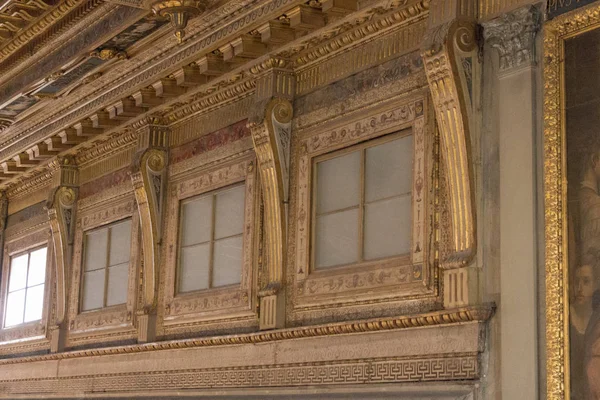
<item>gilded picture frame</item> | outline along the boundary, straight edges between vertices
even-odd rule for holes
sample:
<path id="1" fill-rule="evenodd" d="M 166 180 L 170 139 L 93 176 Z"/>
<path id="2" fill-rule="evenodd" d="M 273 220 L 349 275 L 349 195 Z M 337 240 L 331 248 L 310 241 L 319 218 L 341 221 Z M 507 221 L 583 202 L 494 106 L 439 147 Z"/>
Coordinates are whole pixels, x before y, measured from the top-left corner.
<path id="1" fill-rule="evenodd" d="M 569 259 L 569 223 L 567 186 L 569 182 L 567 175 L 567 133 L 566 116 L 565 41 L 591 31 L 600 27 L 600 4 L 596 3 L 564 14 L 544 24 L 543 63 L 544 95 L 543 94 L 544 164 L 545 242 L 546 356 L 547 400 L 571 400 L 570 322 Z"/>

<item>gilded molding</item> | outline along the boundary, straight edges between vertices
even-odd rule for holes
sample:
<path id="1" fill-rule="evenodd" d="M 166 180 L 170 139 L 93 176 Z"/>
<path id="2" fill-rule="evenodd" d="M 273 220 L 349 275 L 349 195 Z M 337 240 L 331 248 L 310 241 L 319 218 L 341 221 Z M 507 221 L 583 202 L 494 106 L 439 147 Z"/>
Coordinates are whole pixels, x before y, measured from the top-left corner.
<path id="1" fill-rule="evenodd" d="M 430 30 L 424 42 L 422 53 L 437 120 L 441 136 L 441 145 L 450 191 L 451 231 L 450 254 L 441 255 L 441 267 L 446 268 L 458 268 L 467 264 L 474 258 L 476 252 L 475 213 L 473 183 L 473 174 L 470 155 L 471 151 L 469 118 L 471 103 L 462 66 L 461 58 L 473 58 L 476 42 L 475 24 L 470 20 L 460 18 L 446 22 Z"/>
<path id="2" fill-rule="evenodd" d="M 600 5 L 594 4 L 559 16 L 544 25 L 544 63 L 543 67 L 544 83 L 544 184 L 545 230 L 546 340 L 546 395 L 548 400 L 566 400 L 569 395 L 569 332 L 567 322 L 568 305 L 566 296 L 567 260 L 567 235 L 566 160 L 564 121 L 564 92 L 563 81 L 564 41 L 568 38 L 600 27 Z"/>
<path id="3" fill-rule="evenodd" d="M 338 323 L 281 329 L 251 333 L 179 340 L 167 341 L 133 345 L 74 351 L 52 354 L 30 356 L 6 359 L 0 359 L 0 365 L 28 363 L 30 362 L 80 358 L 94 356 L 139 353 L 171 349 L 179 349 L 265 343 L 293 339 L 353 334 L 369 332 L 389 331 L 424 327 L 443 326 L 451 324 L 487 321 L 493 314 L 495 307 L 489 303 L 479 306 L 473 306 L 449 310 L 441 310 L 428 313 Z"/>
<path id="4" fill-rule="evenodd" d="M 166 126 L 152 124 L 160 121 L 151 121 L 151 123 L 138 130 L 139 140 L 139 150 L 134 159 L 131 177 L 140 216 L 144 260 L 143 265 L 143 285 L 142 304 L 146 313 L 154 312 L 157 304 L 158 269 L 160 260 L 160 246 L 162 234 L 162 211 L 164 207 L 164 200 L 166 187 L 168 154 L 167 155 L 169 130 Z"/>
<path id="5" fill-rule="evenodd" d="M 54 247 L 56 274 L 57 297 L 56 306 L 55 324 L 60 326 L 64 323 L 67 309 L 68 277 L 71 265 L 73 238 L 75 227 L 75 218 L 78 190 L 78 172 L 72 158 L 62 158 L 57 160 L 55 177 L 57 186 L 51 191 L 46 205 L 47 209 Z"/>
<path id="6" fill-rule="evenodd" d="M 196 168 L 188 173 L 170 177 L 169 182 L 165 231 L 165 242 L 169 244 L 163 258 L 165 266 L 161 273 L 162 288 L 164 292 L 164 303 L 163 327 L 165 334 L 196 334 L 201 330 L 213 328 L 231 329 L 232 322 L 237 323 L 241 321 L 244 328 L 256 320 L 255 307 L 255 274 L 254 270 L 255 260 L 255 212 L 258 190 L 254 155 L 250 152 L 239 154 L 232 154 L 226 163 L 223 159 L 207 168 L 203 163 L 207 157 L 206 153 L 193 158 Z M 239 182 L 245 182 L 245 195 L 244 228 L 241 276 L 240 285 L 213 289 L 187 294 L 176 293 L 177 280 L 180 209 L 180 201 Z M 170 168 L 178 165 L 173 163 Z"/>
<path id="7" fill-rule="evenodd" d="M 540 21 L 541 17 L 540 12 L 536 6 L 526 6 L 505 14 L 498 18 L 488 22 L 483 23 L 484 29 L 483 35 L 485 40 L 489 42 L 491 46 L 498 51 L 500 58 L 500 72 L 506 72 L 522 66 L 535 64 L 536 60 L 535 49 L 535 37 L 540 27 Z"/>
<path id="8" fill-rule="evenodd" d="M 260 320 L 262 329 L 280 327 L 284 322 L 282 315 L 283 295 L 281 291 L 283 287 L 287 233 L 286 220 L 286 205 L 289 193 L 289 167 L 291 136 L 291 122 L 293 115 L 293 107 L 289 100 L 293 94 L 293 77 L 286 73 L 275 72 L 267 74 L 261 78 L 261 90 L 257 90 L 258 97 L 255 112 L 248 124 L 252 134 L 260 175 L 266 221 L 265 225 L 266 277 L 266 287 L 261 288 Z M 286 97 L 270 97 L 274 94 Z M 270 318 L 266 319 L 267 314 Z"/>

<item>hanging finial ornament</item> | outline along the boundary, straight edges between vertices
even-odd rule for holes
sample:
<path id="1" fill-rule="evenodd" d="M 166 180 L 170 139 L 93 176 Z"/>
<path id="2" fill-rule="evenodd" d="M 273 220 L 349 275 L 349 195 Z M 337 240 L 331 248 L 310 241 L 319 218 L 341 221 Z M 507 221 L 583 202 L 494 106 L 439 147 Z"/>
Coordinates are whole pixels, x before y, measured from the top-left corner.
<path id="1" fill-rule="evenodd" d="M 206 2 L 202 0 L 159 0 L 150 3 L 150 7 L 155 14 L 161 17 L 169 19 L 171 24 L 175 31 L 175 35 L 179 43 L 182 43 L 185 32 L 189 19 L 197 16 L 206 10 L 207 6 Z"/>

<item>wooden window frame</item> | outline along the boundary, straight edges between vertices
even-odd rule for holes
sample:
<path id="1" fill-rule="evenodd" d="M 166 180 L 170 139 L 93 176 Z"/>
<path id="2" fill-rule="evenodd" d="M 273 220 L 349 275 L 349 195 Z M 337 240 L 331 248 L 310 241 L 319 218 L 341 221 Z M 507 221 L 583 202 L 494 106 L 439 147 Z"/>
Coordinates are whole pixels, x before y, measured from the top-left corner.
<path id="1" fill-rule="evenodd" d="M 27 303 L 27 294 L 29 289 L 35 287 L 42 285 L 44 285 L 44 291 L 45 293 L 47 279 L 46 272 L 48 269 L 48 262 L 49 264 L 48 256 L 49 250 L 47 245 L 42 245 L 22 251 L 9 256 L 9 264 L 7 277 L 8 281 L 4 304 L 2 320 L 2 327 L 6 329 L 13 328 L 27 324 L 41 321 L 43 314 L 44 300 L 42 304 L 42 315 L 39 320 L 28 321 L 24 322 Z M 6 326 L 6 317 L 8 305 L 8 296 L 13 292 L 10 292 L 10 280 L 12 272 L 12 263 L 13 259 L 26 254 L 28 255 L 27 266 L 27 272 L 24 290 L 25 290 L 25 301 L 23 311 L 23 322 L 10 326 Z M 31 253 L 42 249 L 46 249 L 46 253 L 44 282 L 33 286 L 28 286 L 29 275 L 30 269 Z"/>
<path id="2" fill-rule="evenodd" d="M 54 249 L 48 224 L 44 224 L 34 231 L 22 232 L 16 232 L 14 236 L 10 234 L 5 238 L 4 251 L 2 265 L 2 281 L 0 287 L 0 348 L 5 345 L 18 347 L 16 342 L 23 343 L 38 349 L 49 348 L 48 331 L 48 326 L 50 315 L 50 299 L 52 284 L 54 280 L 50 272 L 54 264 Z M 13 258 L 28 252 L 34 251 L 43 247 L 47 247 L 45 276 L 44 283 L 44 297 L 41 319 L 7 327 L 5 325 L 5 318 L 7 303 L 8 289 L 10 277 L 10 265 Z"/>
<path id="3" fill-rule="evenodd" d="M 111 230 L 112 227 L 130 220 L 132 240 L 133 240 L 133 220 L 130 216 L 122 219 L 115 221 L 84 231 L 83 244 L 82 266 L 81 277 L 79 283 L 79 307 L 80 313 L 84 313 L 95 312 L 101 310 L 106 310 L 112 308 L 122 307 L 127 302 L 108 306 L 107 307 L 108 289 L 108 269 L 116 265 L 110 265 L 110 260 Z M 103 268 L 105 272 L 104 276 L 103 307 L 86 310 L 83 310 L 84 284 L 85 276 L 85 265 L 88 234 L 102 230 L 107 228 L 107 237 L 106 260 L 105 265 Z M 128 265 L 128 280 L 131 267 L 132 256 L 130 245 L 130 251 Z"/>
<path id="4" fill-rule="evenodd" d="M 231 190 L 237 187 L 245 187 L 245 181 L 242 181 L 229 185 L 194 196 L 180 200 L 179 205 L 178 240 L 177 257 L 177 268 L 175 277 L 176 287 L 175 292 L 177 297 L 197 292 L 224 288 L 238 286 L 240 285 L 237 283 L 219 286 L 213 286 L 214 272 L 214 246 L 217 241 L 242 236 L 242 242 L 244 233 L 237 234 L 221 238 L 215 240 L 216 218 L 216 201 L 217 195 L 226 191 Z M 181 266 L 181 252 L 184 247 L 190 247 L 199 245 L 209 243 L 210 245 L 209 267 L 208 288 L 191 290 L 182 293 L 179 288 L 180 282 Z M 181 210 L 186 203 L 190 203 L 210 195 L 212 199 L 211 232 L 210 240 L 186 246 L 182 244 L 183 235 L 182 230 L 182 214 Z M 247 199 L 244 196 L 244 203 Z"/>

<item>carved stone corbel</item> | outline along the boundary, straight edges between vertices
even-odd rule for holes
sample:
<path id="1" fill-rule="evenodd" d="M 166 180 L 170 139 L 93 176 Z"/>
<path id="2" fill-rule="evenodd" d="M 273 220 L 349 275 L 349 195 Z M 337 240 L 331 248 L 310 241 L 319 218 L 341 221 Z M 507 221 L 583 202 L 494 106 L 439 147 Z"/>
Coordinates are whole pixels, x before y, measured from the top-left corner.
<path id="1" fill-rule="evenodd" d="M 131 178 L 138 207 L 142 237 L 143 265 L 141 273 L 142 279 L 142 303 L 137 313 L 138 335 L 138 341 L 143 342 L 153 341 L 155 337 L 155 323 L 156 316 L 158 272 L 162 234 L 161 226 L 162 222 L 167 174 L 168 152 L 168 128 L 159 119 L 149 118 L 139 123 L 138 131 L 138 150 L 133 161 Z"/>
<path id="2" fill-rule="evenodd" d="M 470 143 L 470 125 L 471 101 L 470 94 L 473 84 L 471 72 L 473 60 L 477 60 L 476 25 L 472 19 L 459 17 L 443 23 L 429 30 L 424 43 L 422 53 L 441 139 L 441 150 L 449 194 L 449 206 L 451 221 L 450 243 L 447 243 L 448 254 L 442 254 L 440 262 L 442 267 L 447 269 L 464 267 L 472 261 L 476 252 L 475 216 L 473 178 Z"/>
<path id="3" fill-rule="evenodd" d="M 286 251 L 287 223 L 286 217 L 289 186 L 289 164 L 293 107 L 291 102 L 294 91 L 295 78 L 293 73 L 283 68 L 285 64 L 284 60 L 268 59 L 263 66 L 266 72 L 261 72 L 257 77 L 255 106 L 248 123 L 252 136 L 257 158 L 263 194 L 265 226 L 265 253 L 263 271 L 266 279 L 264 285 L 259 291 L 259 319 L 260 329 L 270 329 L 283 327 L 285 323 L 285 307 L 284 278 Z"/>
<path id="4" fill-rule="evenodd" d="M 53 172 L 54 187 L 50 192 L 46 205 L 53 239 L 55 264 L 56 298 L 56 310 L 53 321 L 51 321 L 50 331 L 51 351 L 56 352 L 63 351 L 66 333 L 66 311 L 68 302 L 69 284 L 69 279 L 72 260 L 74 233 L 75 229 L 76 209 L 78 194 L 78 171 L 73 157 L 60 157 L 52 164 Z"/>

